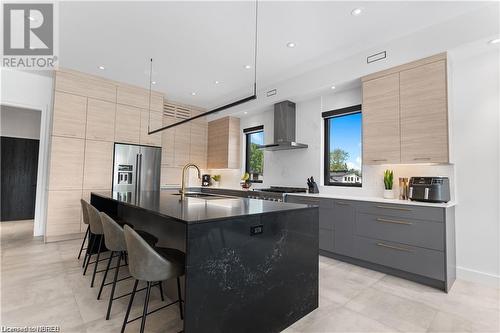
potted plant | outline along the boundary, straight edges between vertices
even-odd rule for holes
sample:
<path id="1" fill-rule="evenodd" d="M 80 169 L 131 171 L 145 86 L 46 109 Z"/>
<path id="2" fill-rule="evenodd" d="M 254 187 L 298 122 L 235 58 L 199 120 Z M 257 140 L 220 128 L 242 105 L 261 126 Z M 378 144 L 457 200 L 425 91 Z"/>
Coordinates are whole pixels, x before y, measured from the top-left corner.
<path id="1" fill-rule="evenodd" d="M 385 170 L 384 173 L 384 198 L 388 199 L 392 199 L 394 198 L 393 189 L 393 171 L 391 170 Z"/>
<path id="2" fill-rule="evenodd" d="M 219 187 L 220 179 L 221 179 L 221 175 L 214 175 L 211 177 L 213 181 L 212 183 L 213 187 Z"/>
<path id="3" fill-rule="evenodd" d="M 249 173 L 245 172 L 241 178 L 241 183 L 240 183 L 243 189 L 248 189 L 250 188 L 252 184 L 251 185 L 250 177 Z"/>

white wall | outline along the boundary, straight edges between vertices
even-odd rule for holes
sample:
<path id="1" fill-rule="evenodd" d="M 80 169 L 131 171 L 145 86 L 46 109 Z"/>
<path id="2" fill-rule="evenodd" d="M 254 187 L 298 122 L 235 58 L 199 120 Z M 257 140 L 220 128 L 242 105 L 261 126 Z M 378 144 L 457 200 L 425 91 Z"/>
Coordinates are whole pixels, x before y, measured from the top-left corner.
<path id="1" fill-rule="evenodd" d="M 35 210 L 34 235 L 39 236 L 44 235 L 45 228 L 47 197 L 48 176 L 49 146 L 50 130 L 52 110 L 53 86 L 54 82 L 52 72 L 11 70 L 2 68 L 1 71 L 0 104 L 16 107 L 36 110 L 40 110 L 41 114 L 40 136 L 39 159 L 37 179 L 37 188 Z"/>
<path id="2" fill-rule="evenodd" d="M 1 105 L 0 118 L 1 125 L 0 134 L 1 136 L 22 138 L 39 140 L 40 136 L 41 114 L 41 110 L 35 110 Z"/>
<path id="3" fill-rule="evenodd" d="M 483 40 L 449 52 L 452 62 L 452 88 L 450 97 L 453 103 L 453 112 L 451 120 L 453 124 L 454 157 L 456 164 L 456 188 L 458 203 L 456 210 L 456 235 L 458 275 L 469 279 L 480 279 L 498 284 L 500 280 L 500 215 L 499 211 L 500 201 L 499 193 L 500 177 L 499 153 L 500 149 L 499 127 L 500 117 L 499 90 L 500 92 L 499 77 L 500 70 L 499 65 L 500 54 L 498 46 L 487 45 Z M 477 174 L 484 175 L 478 178 Z"/>

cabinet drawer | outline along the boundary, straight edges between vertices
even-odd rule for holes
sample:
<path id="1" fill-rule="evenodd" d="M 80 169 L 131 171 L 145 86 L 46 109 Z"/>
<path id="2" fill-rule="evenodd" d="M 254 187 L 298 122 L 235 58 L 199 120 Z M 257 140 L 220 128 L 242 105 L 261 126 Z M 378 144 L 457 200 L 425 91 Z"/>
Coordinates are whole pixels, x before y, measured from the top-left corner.
<path id="1" fill-rule="evenodd" d="M 444 222 L 444 209 L 442 208 L 421 206 L 415 206 L 403 204 L 396 204 L 372 202 L 357 202 L 358 212 L 376 215 L 382 215 L 406 219 L 410 218 L 422 220 Z"/>
<path id="2" fill-rule="evenodd" d="M 444 249 L 444 224 L 433 221 L 427 221 L 401 218 L 397 218 L 389 216 L 362 213 L 357 214 L 355 232 L 357 235 L 395 242 L 443 251 Z"/>
<path id="3" fill-rule="evenodd" d="M 309 197 L 293 196 L 287 195 L 285 201 L 291 203 L 305 204 L 312 205 L 319 205 L 320 203 L 320 199 L 318 198 L 313 197 Z"/>
<path id="4" fill-rule="evenodd" d="M 445 266 L 444 252 L 409 246 L 398 243 L 356 236 L 355 240 L 357 255 L 358 258 L 375 263 L 412 273 L 443 281 L 445 278 L 445 274 L 444 270 Z"/>
<path id="5" fill-rule="evenodd" d="M 319 228 L 319 249 L 331 252 L 335 251 L 334 250 L 334 231 L 330 229 Z"/>

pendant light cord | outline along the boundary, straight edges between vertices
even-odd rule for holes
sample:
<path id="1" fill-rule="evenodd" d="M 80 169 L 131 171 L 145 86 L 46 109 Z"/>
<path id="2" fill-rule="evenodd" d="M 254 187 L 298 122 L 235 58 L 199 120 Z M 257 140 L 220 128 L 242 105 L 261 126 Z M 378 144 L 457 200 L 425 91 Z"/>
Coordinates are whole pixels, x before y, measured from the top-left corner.
<path id="1" fill-rule="evenodd" d="M 258 35 L 258 0 L 256 0 L 255 3 L 255 34 L 254 39 L 255 37 L 254 44 L 254 95 L 258 94 L 257 93 L 256 83 L 257 81 L 257 55 Z"/>
<path id="2" fill-rule="evenodd" d="M 149 109 L 148 118 L 148 132 L 150 132 L 151 116 L 151 108 L 152 90 L 152 74 L 153 60 L 151 57 L 150 61 L 149 86 L 149 101 L 148 105 Z"/>

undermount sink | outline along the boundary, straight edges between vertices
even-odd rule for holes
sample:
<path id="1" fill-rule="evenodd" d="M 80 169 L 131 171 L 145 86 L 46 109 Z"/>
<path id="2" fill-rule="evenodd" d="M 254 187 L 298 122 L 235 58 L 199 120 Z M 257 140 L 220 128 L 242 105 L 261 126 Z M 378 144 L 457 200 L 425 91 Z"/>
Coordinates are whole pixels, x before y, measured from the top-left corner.
<path id="1" fill-rule="evenodd" d="M 214 199 L 231 199 L 225 196 L 222 196 L 210 194 L 195 192 L 191 192 L 189 193 L 185 193 L 184 196 L 187 197 L 200 198 L 209 200 Z M 179 196 L 182 194 L 178 193 L 174 193 L 173 195 L 177 195 Z"/>

